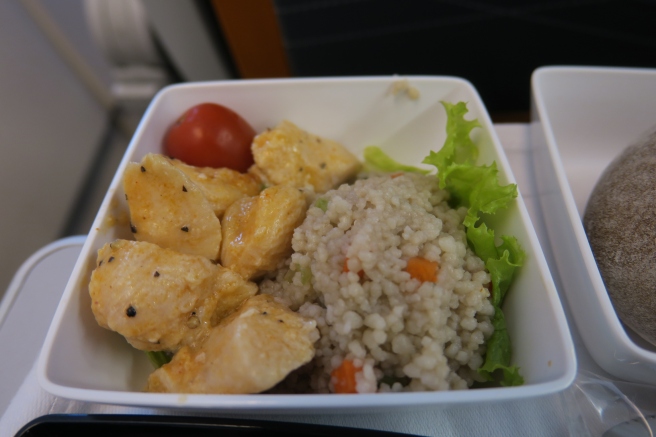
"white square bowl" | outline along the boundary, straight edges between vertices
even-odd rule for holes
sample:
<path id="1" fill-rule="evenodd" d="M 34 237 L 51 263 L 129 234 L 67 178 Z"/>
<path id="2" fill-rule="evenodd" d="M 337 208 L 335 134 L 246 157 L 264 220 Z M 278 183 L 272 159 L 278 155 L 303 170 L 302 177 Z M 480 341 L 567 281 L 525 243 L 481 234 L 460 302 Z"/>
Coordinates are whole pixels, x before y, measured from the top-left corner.
<path id="1" fill-rule="evenodd" d="M 419 406 L 437 406 L 525 398 L 556 392 L 570 386 L 576 372 L 576 362 L 568 326 L 550 273 L 521 196 L 496 217 L 498 232 L 515 235 L 527 253 L 527 260 L 508 295 L 504 309 L 513 346 L 513 364 L 519 365 L 526 382 L 523 386 L 444 392 L 344 395 L 191 395 L 145 393 L 141 391 L 152 368 L 145 355 L 129 346 L 122 337 L 98 326 L 91 312 L 88 285 L 91 271 L 95 267 L 96 251 L 105 243 L 118 238 L 131 238 L 129 230 L 111 224 L 111 219 L 127 212 L 121 181 L 123 172 L 128 161 L 139 161 L 147 152 L 161 152 L 161 141 L 166 128 L 187 108 L 206 101 L 222 103 L 238 112 L 259 132 L 286 119 L 313 133 L 339 141 L 360 157 L 365 146 L 377 144 L 402 163 L 417 164 L 432 150 L 438 150 L 444 142 L 446 117 L 440 101 L 467 101 L 470 112 L 467 118 L 478 118 L 482 126 L 472 135 L 480 150 L 481 163 L 497 162 L 502 184 L 515 181 L 485 108 L 474 88 L 463 79 L 444 77 L 407 77 L 409 84 L 418 90 L 420 97 L 415 100 L 389 92 L 391 86 L 402 78 L 391 77 L 244 81 L 197 83 L 172 86 L 160 92 L 145 113 L 100 209 L 54 318 L 38 364 L 38 376 L 43 388 L 56 395 L 77 400 L 129 405 L 253 412 L 346 411 Z"/>
<path id="2" fill-rule="evenodd" d="M 537 68 L 532 77 L 532 117 L 531 136 L 538 193 L 548 237 L 569 309 L 585 346 L 599 366 L 613 376 L 632 381 L 656 384 L 656 347 L 648 344 L 624 326 L 617 317 L 598 269 L 581 221 L 589 195 L 603 170 L 621 151 L 656 123 L 656 70 L 594 67 L 554 67 Z"/>

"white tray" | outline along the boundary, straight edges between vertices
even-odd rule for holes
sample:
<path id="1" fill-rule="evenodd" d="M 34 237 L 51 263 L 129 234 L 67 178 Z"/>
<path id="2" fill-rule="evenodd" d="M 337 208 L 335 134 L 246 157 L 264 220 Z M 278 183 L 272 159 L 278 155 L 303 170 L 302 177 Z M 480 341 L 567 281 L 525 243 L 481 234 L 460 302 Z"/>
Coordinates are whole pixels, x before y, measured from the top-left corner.
<path id="1" fill-rule="evenodd" d="M 18 389 L 32 368 L 41 348 L 43 341 L 64 288 L 70 276 L 74 264 L 79 255 L 86 236 L 75 236 L 55 241 L 43 247 L 28 258 L 16 272 L 0 303 L 0 350 L 14 352 L 5 354 L 0 362 L 0 415 L 4 412 Z"/>
<path id="2" fill-rule="evenodd" d="M 626 380 L 656 384 L 656 349 L 621 324 L 613 308 L 596 265 L 582 225 L 581 219 L 588 197 L 600 174 L 617 154 L 656 123 L 656 70 L 612 68 L 546 67 L 535 71 L 532 78 L 531 138 L 535 176 L 544 221 L 553 255 L 573 319 L 584 343 L 594 360 L 608 373 Z"/>

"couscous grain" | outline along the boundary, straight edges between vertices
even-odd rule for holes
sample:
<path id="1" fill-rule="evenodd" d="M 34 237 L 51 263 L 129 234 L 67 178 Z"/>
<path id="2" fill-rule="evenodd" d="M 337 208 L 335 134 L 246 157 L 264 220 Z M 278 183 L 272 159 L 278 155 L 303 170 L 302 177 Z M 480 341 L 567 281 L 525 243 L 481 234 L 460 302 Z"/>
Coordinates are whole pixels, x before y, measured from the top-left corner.
<path id="1" fill-rule="evenodd" d="M 434 177 L 411 173 L 399 175 L 371 175 L 321 195 L 320 200 L 309 208 L 305 222 L 295 230 L 292 242 L 294 252 L 281 268 L 260 283 L 260 292 L 272 295 L 301 314 L 316 320 L 321 336 L 315 345 L 317 354 L 311 364 L 302 369 L 307 378 L 294 378 L 295 383 L 307 381 L 304 387 L 295 387 L 295 391 L 334 392 L 337 381 L 331 376 L 346 360 L 355 367 L 355 392 L 372 392 L 465 389 L 478 379 L 477 369 L 482 365 L 486 341 L 493 332 L 491 318 L 495 312 L 490 300 L 490 277 L 482 260 L 468 247 L 463 221 L 467 209 L 452 209 L 448 203 L 448 193 L 438 187 Z M 409 258 L 418 257 L 437 265 L 436 281 L 414 279 L 406 270 Z"/>

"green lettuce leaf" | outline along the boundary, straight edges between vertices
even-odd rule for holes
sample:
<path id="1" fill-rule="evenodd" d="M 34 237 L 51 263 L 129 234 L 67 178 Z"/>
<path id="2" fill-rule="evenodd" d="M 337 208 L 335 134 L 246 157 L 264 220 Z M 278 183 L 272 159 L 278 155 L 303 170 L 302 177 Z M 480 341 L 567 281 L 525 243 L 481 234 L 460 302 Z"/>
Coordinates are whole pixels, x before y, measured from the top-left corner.
<path id="1" fill-rule="evenodd" d="M 503 243 L 497 247 L 498 259 L 491 258 L 486 261 L 486 267 L 490 273 L 493 287 L 492 296 L 494 305 L 499 307 L 503 304 L 504 299 L 517 270 L 524 262 L 526 255 L 515 238 L 510 236 L 502 236 Z"/>
<path id="2" fill-rule="evenodd" d="M 438 171 L 438 176 L 442 174 L 441 183 L 441 188 L 446 188 L 449 192 L 451 196 L 451 203 L 458 206 L 470 206 L 471 204 L 473 191 L 479 182 L 486 177 L 486 173 L 490 171 L 485 167 L 478 167 L 468 163 L 462 164 L 457 164 L 453 163 L 444 169 Z"/>
<path id="3" fill-rule="evenodd" d="M 478 257 L 482 259 L 486 263 L 488 259 L 492 259 L 498 256 L 497 247 L 495 243 L 494 231 L 492 229 L 488 229 L 486 223 L 482 223 L 477 227 L 473 226 L 466 228 L 467 238 L 470 245 Z"/>
<path id="4" fill-rule="evenodd" d="M 484 364 L 479 369 L 479 374 L 489 381 L 499 380 L 499 383 L 503 386 L 515 386 L 522 385 L 524 381 L 523 377 L 520 375 L 518 366 L 509 366 L 511 355 L 511 345 L 503 313 L 500 309 L 496 308 L 492 322 L 494 327 L 494 332 L 491 337 L 487 342 L 487 350 Z"/>
<path id="5" fill-rule="evenodd" d="M 501 236 L 502 244 L 496 247 L 494 232 L 483 223 L 480 226 L 467 228 L 467 235 L 468 241 L 476 254 L 483 260 L 491 276 L 492 288 L 492 302 L 495 307 L 500 307 L 510 286 L 517 270 L 523 263 L 526 257 L 525 253 L 515 238 L 511 236 Z"/>
<path id="6" fill-rule="evenodd" d="M 166 352 L 162 351 L 146 351 L 146 354 L 154 367 L 159 368 L 165 364 L 171 361 L 171 355 Z"/>
<path id="7" fill-rule="evenodd" d="M 501 186 L 498 181 L 498 172 L 495 161 L 490 167 L 483 167 L 485 170 L 478 181 L 475 183 L 469 196 L 469 205 L 471 210 L 486 214 L 494 214 L 497 210 L 507 207 L 512 200 L 517 197 L 518 192 L 515 184 Z"/>
<path id="8" fill-rule="evenodd" d="M 486 379 L 490 381 L 498 379 L 501 385 L 518 385 L 524 383 L 517 367 L 510 366 L 511 354 L 511 344 L 501 306 L 517 270 L 523 263 L 526 255 L 515 238 L 510 236 L 500 236 L 501 245 L 497 245 L 497 241 L 494 231 L 481 221 L 481 214 L 493 214 L 505 207 L 518 195 L 516 184 L 500 185 L 498 178 L 498 170 L 495 162 L 488 166 L 476 164 L 478 150 L 470 136 L 472 130 L 480 125 L 477 120 L 465 120 L 465 116 L 468 111 L 464 102 L 453 104 L 442 102 L 447 114 L 447 136 L 444 146 L 437 152 L 431 152 L 422 162 L 436 167 L 440 187 L 449 191 L 452 205 L 458 207 L 464 206 L 468 208 L 464 221 L 468 241 L 473 250 L 485 263 L 486 267 L 490 273 L 492 285 L 492 303 L 495 309 L 493 323 L 495 330 L 488 342 L 485 362 L 479 373 Z"/>
<path id="9" fill-rule="evenodd" d="M 464 119 L 464 115 L 468 112 L 465 101 L 454 104 L 445 101 L 441 102 L 445 109 L 447 114 L 447 123 L 446 125 L 447 137 L 443 146 L 438 152 L 430 151 L 429 156 L 424 159 L 423 163 L 434 165 L 438 168 L 438 175 L 441 189 L 446 187 L 447 168 L 454 164 L 468 164 L 473 165 L 478 157 L 478 149 L 471 139 L 470 134 L 473 129 L 481 125 L 476 119 L 469 121 Z"/>
<path id="10" fill-rule="evenodd" d="M 369 146 L 364 149 L 363 156 L 364 154 L 364 167 L 366 171 L 373 172 L 377 171 L 380 172 L 395 172 L 399 171 L 426 174 L 430 173 L 430 170 L 422 169 L 415 167 L 402 164 L 397 162 L 386 154 L 377 146 Z"/>

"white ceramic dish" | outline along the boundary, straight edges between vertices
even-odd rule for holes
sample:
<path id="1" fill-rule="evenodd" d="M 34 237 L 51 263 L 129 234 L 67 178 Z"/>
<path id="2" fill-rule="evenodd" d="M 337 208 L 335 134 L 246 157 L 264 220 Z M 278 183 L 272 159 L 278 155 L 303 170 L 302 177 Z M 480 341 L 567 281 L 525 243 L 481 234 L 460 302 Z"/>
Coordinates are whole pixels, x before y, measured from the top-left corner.
<path id="1" fill-rule="evenodd" d="M 207 101 L 219 102 L 241 113 L 259 132 L 285 118 L 316 134 L 340 141 L 360 156 L 364 147 L 375 143 L 401 162 L 418 164 L 432 150 L 438 150 L 444 142 L 446 116 L 440 101 L 467 101 L 471 118 L 479 118 L 482 128 L 474 130 L 473 138 L 478 143 L 482 162 L 497 161 L 502 183 L 513 182 L 513 177 L 486 110 L 475 89 L 463 79 L 442 77 L 406 77 L 421 95 L 416 101 L 406 95 L 390 93 L 391 87 L 400 77 L 244 81 L 186 84 L 169 87 L 156 96 L 143 118 L 119 168 L 92 228 L 54 318 L 38 364 L 38 376 L 43 388 L 56 395 L 77 400 L 117 404 L 256 412 L 343 411 L 420 406 L 435 406 L 526 398 L 556 392 L 569 386 L 576 374 L 576 362 L 569 330 L 556 290 L 523 201 L 520 197 L 496 218 L 498 232 L 516 235 L 528 255 L 526 265 L 521 270 L 504 306 L 514 350 L 513 363 L 520 367 L 527 384 L 519 387 L 446 392 L 358 395 L 186 395 L 141 393 L 151 367 L 142 352 L 132 349 L 119 335 L 100 328 L 91 313 L 87 286 L 98 248 L 118 237 L 131 238 L 127 226 L 108 226 L 108 218 L 127 213 L 121 181 L 123 171 L 128 161 L 139 161 L 147 152 L 159 152 L 164 130 L 185 110 L 195 104 Z"/>
<path id="2" fill-rule="evenodd" d="M 611 68 L 545 67 L 535 71 L 532 78 L 532 143 L 538 192 L 550 244 L 570 310 L 582 339 L 594 360 L 607 372 L 622 379 L 656 384 L 656 349 L 642 340 L 622 325 L 615 312 L 598 270 L 581 221 L 587 200 L 600 174 L 617 154 L 656 123 L 656 70 Z"/>

